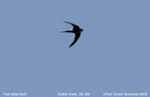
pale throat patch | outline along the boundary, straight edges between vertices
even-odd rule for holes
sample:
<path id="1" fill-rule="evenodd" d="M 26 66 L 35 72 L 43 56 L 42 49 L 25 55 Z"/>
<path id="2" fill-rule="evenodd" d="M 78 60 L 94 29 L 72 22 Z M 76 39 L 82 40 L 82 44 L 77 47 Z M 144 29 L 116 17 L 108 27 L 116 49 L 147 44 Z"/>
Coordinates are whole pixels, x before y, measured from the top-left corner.
<path id="1" fill-rule="evenodd" d="M 69 29 L 71 31 L 74 29 Z"/>

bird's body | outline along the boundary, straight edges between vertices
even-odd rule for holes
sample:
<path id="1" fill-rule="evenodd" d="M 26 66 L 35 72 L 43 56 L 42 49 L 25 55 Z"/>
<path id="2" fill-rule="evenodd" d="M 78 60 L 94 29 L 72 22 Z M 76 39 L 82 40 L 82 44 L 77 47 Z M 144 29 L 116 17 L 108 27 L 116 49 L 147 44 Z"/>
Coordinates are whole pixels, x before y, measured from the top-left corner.
<path id="1" fill-rule="evenodd" d="M 73 46 L 77 41 L 78 40 L 80 36 L 82 31 L 84 30 L 82 29 L 78 26 L 72 23 L 64 21 L 64 22 L 72 25 L 73 27 L 73 29 L 70 29 L 62 32 L 73 33 L 75 34 L 75 36 L 74 40 L 69 47 Z"/>

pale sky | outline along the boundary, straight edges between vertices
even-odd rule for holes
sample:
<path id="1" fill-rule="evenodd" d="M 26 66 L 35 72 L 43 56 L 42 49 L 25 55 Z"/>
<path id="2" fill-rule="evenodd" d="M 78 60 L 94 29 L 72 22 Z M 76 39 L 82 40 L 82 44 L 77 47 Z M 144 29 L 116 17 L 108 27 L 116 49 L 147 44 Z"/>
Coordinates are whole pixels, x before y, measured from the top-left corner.
<path id="1" fill-rule="evenodd" d="M 149 84 L 150 80 L 149 73 L 150 75 L 150 44 L 149 46 L 150 38 L 150 9 L 150 0 L 29 0 L 1 0 L 0 3 L 0 78 L 0 97 L 4 97 L 3 92 L 17 92 L 19 91 L 28 93 L 27 97 L 58 97 L 57 92 L 87 92 L 91 93 L 91 97 L 103 97 L 102 92 L 146 92 L 150 93 L 150 88 Z M 74 23 L 84 29 L 79 40 L 73 47 L 69 48 L 68 47 L 73 40 L 74 36 L 73 34 L 61 33 L 59 32 L 72 28 L 69 24 L 62 22 L 66 21 Z"/>

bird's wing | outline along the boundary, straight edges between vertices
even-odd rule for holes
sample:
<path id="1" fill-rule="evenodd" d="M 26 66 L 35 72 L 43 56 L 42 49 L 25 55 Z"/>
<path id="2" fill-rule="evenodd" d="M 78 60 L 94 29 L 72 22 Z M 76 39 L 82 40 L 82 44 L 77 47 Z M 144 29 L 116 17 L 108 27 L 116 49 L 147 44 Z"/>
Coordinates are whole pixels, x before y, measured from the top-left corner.
<path id="1" fill-rule="evenodd" d="M 79 38 L 81 33 L 76 33 L 75 36 L 74 40 L 69 47 L 73 46 L 77 41 Z"/>
<path id="2" fill-rule="evenodd" d="M 65 21 L 64 22 L 72 25 L 73 27 L 73 29 L 79 29 L 80 27 L 78 25 Z"/>

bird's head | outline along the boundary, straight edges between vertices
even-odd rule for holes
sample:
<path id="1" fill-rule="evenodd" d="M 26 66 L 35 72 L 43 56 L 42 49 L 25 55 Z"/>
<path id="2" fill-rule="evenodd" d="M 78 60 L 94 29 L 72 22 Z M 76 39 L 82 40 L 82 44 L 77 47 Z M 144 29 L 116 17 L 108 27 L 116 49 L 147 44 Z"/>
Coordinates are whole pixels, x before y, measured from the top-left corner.
<path id="1" fill-rule="evenodd" d="M 84 30 L 80 28 L 80 32 L 84 31 Z"/>

